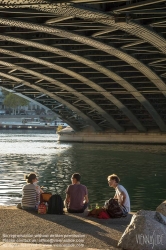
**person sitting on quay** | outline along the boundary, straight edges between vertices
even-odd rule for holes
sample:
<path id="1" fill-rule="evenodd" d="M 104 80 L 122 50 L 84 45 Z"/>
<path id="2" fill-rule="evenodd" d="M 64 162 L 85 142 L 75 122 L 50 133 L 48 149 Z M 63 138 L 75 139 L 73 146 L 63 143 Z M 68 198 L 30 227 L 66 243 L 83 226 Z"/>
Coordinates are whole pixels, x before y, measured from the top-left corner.
<path id="1" fill-rule="evenodd" d="M 120 180 L 120 179 L 116 174 L 112 174 L 107 177 L 109 186 L 114 188 L 115 190 L 115 194 L 114 199 L 118 199 L 119 204 L 124 206 L 129 214 L 130 210 L 130 200 L 129 195 L 127 191 L 123 186 L 119 184 Z"/>
<path id="2" fill-rule="evenodd" d="M 67 207 L 67 211 L 70 213 L 83 213 L 84 211 L 87 207 L 89 203 L 87 187 L 86 186 L 81 184 L 80 181 L 81 177 L 79 173 L 74 173 L 71 178 L 72 184 L 68 186 L 66 193 L 66 198 L 64 202 L 65 206 Z"/>
<path id="3" fill-rule="evenodd" d="M 39 203 L 40 203 L 40 194 L 44 192 L 43 191 L 37 184 L 37 180 L 38 181 L 37 177 L 35 173 L 30 173 L 29 175 L 25 175 L 25 178 L 27 182 L 26 186 L 25 184 L 22 190 L 23 193 L 22 196 L 21 208 L 27 210 L 32 210 L 37 211 Z"/>

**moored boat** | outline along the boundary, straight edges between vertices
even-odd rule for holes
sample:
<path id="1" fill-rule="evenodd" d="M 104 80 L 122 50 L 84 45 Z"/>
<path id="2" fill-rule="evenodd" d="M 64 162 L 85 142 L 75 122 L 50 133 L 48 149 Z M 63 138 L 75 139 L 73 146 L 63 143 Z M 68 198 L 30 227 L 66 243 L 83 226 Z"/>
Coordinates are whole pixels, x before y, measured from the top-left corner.
<path id="1" fill-rule="evenodd" d="M 57 124 L 54 122 L 43 122 L 38 118 L 23 118 L 13 121 L 9 120 L 1 121 L 0 124 L 0 129 L 55 129 L 57 128 Z"/>

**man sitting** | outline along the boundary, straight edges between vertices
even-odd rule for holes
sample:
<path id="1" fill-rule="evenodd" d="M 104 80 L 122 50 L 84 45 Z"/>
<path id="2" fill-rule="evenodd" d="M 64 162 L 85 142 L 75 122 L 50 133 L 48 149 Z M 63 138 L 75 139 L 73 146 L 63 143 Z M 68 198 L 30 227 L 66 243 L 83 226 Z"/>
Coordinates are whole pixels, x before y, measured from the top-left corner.
<path id="1" fill-rule="evenodd" d="M 86 186 L 81 184 L 80 181 L 81 177 L 79 173 L 74 173 L 71 178 L 72 184 L 68 186 L 66 193 L 66 198 L 64 202 L 67 209 L 69 213 L 83 213 L 86 208 L 87 208 L 89 200 L 88 199 L 88 193 L 87 188 Z"/>
<path id="2" fill-rule="evenodd" d="M 109 186 L 115 189 L 115 194 L 114 199 L 118 199 L 119 204 L 124 206 L 126 208 L 127 212 L 130 212 L 130 200 L 129 195 L 127 191 L 123 186 L 119 184 L 120 180 L 120 179 L 117 175 L 113 174 L 107 177 Z"/>

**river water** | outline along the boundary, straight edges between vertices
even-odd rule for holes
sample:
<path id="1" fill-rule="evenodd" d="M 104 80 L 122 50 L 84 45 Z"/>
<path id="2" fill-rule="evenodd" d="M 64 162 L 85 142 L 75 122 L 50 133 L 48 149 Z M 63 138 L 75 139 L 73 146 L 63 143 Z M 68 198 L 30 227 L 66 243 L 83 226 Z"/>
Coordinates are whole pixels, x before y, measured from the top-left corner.
<path id="1" fill-rule="evenodd" d="M 107 176 L 113 173 L 119 175 L 122 184 L 128 191 L 131 201 L 131 210 L 136 211 L 142 209 L 154 210 L 163 200 L 166 200 L 166 145 L 136 145 L 114 144 L 75 143 L 58 143 L 57 136 L 54 131 L 26 131 L 0 130 L 0 205 L 14 205 L 21 201 L 21 191 L 24 184 L 25 186 L 24 174 L 35 172 L 39 175 L 39 185 L 43 185 L 47 191 L 54 193 L 58 193 L 65 199 L 65 190 L 72 180 L 70 180 L 72 173 L 77 172 L 81 174 L 82 178 L 81 182 L 88 187 L 89 197 L 91 203 L 94 208 L 96 203 L 102 206 L 107 199 L 114 196 L 114 189 L 109 187 L 107 181 Z"/>

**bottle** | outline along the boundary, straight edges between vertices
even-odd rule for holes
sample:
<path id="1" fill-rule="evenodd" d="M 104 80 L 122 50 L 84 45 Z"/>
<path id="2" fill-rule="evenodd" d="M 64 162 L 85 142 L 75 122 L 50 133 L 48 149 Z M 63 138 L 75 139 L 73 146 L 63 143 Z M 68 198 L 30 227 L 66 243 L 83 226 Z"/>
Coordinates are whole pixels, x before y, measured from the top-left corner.
<path id="1" fill-rule="evenodd" d="M 94 208 L 99 209 L 98 203 L 96 203 L 96 207 Z"/>
<path id="2" fill-rule="evenodd" d="M 46 211 L 48 211 L 48 204 L 49 203 L 45 202 L 46 207 Z"/>
<path id="3" fill-rule="evenodd" d="M 92 205 L 89 205 L 89 210 L 92 211 L 93 209 Z"/>

